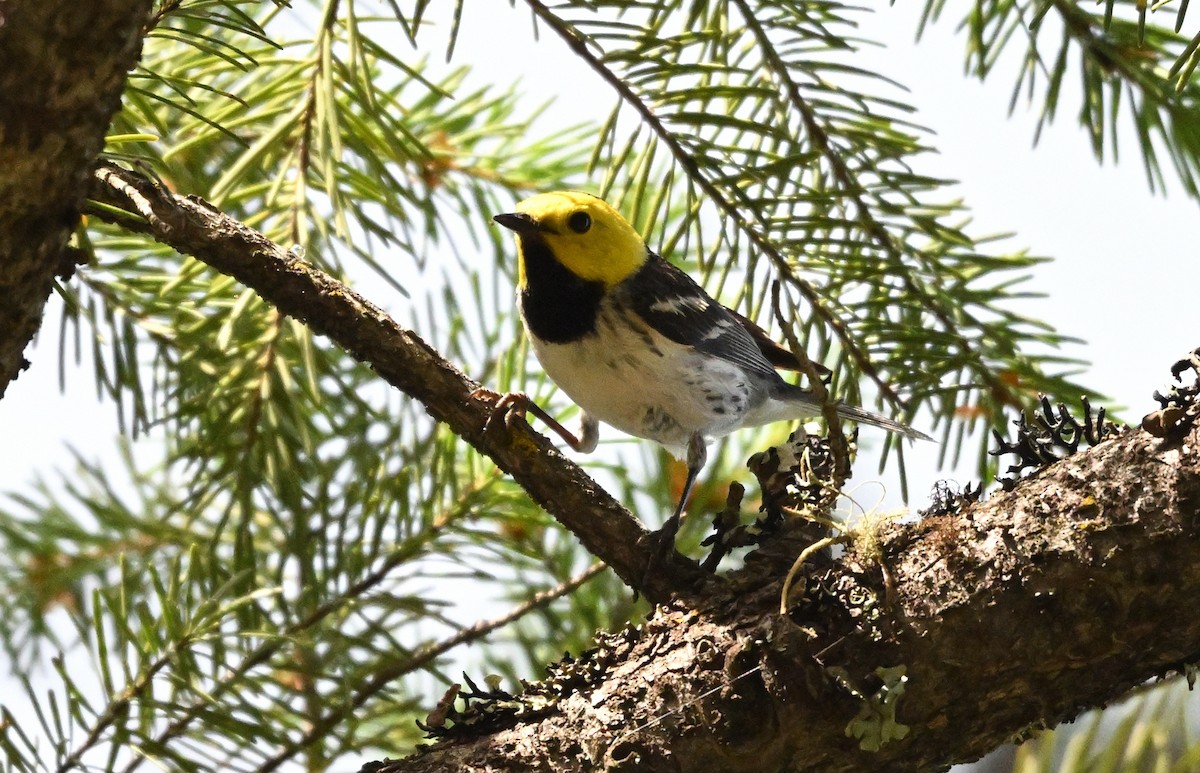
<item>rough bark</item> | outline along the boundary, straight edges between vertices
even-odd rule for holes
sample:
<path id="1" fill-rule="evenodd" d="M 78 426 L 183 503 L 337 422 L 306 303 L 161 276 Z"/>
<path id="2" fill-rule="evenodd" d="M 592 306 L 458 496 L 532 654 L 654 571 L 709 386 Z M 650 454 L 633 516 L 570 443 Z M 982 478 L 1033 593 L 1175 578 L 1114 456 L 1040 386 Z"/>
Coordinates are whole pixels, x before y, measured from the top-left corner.
<path id="1" fill-rule="evenodd" d="M 1010 491 L 954 514 L 884 525 L 837 560 L 814 571 L 787 618 L 778 613 L 782 577 L 805 543 L 784 534 L 732 577 L 706 577 L 681 559 L 641 589 L 654 599 L 670 599 L 643 628 L 599 637 L 597 651 L 554 670 L 555 677 L 526 696 L 489 703 L 497 712 L 462 715 L 443 741 L 409 759 L 368 764 L 372 771 L 512 770 L 779 771 L 930 771 L 975 758 L 1028 728 L 1059 723 L 1200 658 L 1200 620 L 1191 610 L 1200 588 L 1200 427 L 1179 443 L 1168 444 L 1136 429 L 1046 468 Z M 470 397 L 476 385 L 413 334 L 340 284 L 198 200 L 177 197 L 130 172 L 107 168 L 98 173 L 93 197 L 140 214 L 122 222 L 240 279 L 283 311 L 303 320 L 370 364 L 389 382 L 424 402 L 433 415 L 498 462 L 592 551 L 636 587 L 647 557 L 637 521 L 528 427 L 484 432 L 492 400 Z M 903 667 L 907 682 L 891 710 L 908 734 L 867 752 L 846 729 L 876 732 L 888 727 L 882 686 Z"/>
<path id="2" fill-rule="evenodd" d="M 151 0 L 0 0 L 0 300 L 0 397 L 28 363 L 22 354 L 39 327 L 55 274 L 71 268 L 73 261 L 63 253 L 72 229 L 77 225 L 90 171 L 103 145 L 104 133 L 119 106 L 126 75 L 140 54 L 144 26 L 151 8 Z"/>
<path id="3" fill-rule="evenodd" d="M 696 609 L 678 604 L 661 609 L 616 657 L 602 651 L 603 669 L 585 685 L 569 691 L 542 717 L 485 733 L 463 732 L 405 760 L 367 765 L 375 773 L 419 773 L 423 771 L 591 771 L 932 771 L 975 759 L 1028 728 L 1055 725 L 1200 658 L 1200 617 L 1193 613 L 1200 582 L 1200 430 L 1172 449 L 1138 429 L 1056 464 L 1016 488 L 959 513 L 883 529 L 879 556 L 894 580 L 894 599 L 870 614 L 871 607 L 844 603 L 850 598 L 885 598 L 877 557 L 852 548 L 822 584 L 841 589 L 800 620 L 780 618 L 777 607 L 783 563 L 755 565 Z M 909 735 L 866 752 L 845 730 L 872 703 L 845 687 L 851 683 L 868 696 L 879 686 L 876 670 L 904 665 L 908 679 L 894 715 Z"/>

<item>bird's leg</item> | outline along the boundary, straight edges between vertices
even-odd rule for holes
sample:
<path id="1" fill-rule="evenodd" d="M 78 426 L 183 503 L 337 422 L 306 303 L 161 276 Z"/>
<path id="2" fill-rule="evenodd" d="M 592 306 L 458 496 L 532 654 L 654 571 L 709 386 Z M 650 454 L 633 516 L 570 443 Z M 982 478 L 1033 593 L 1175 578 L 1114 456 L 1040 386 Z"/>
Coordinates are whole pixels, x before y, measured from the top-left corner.
<path id="1" fill-rule="evenodd" d="M 679 501 L 672 515 L 654 535 L 654 546 L 646 572 L 647 577 L 657 564 L 661 563 L 673 547 L 680 524 L 683 510 L 700 471 L 706 463 L 707 453 L 707 444 L 702 434 L 696 433 L 690 437 L 687 449 L 687 474 Z"/>
<path id="2" fill-rule="evenodd" d="M 485 432 L 491 431 L 501 420 L 510 429 L 516 419 L 524 419 L 527 413 L 533 413 L 575 451 L 583 453 L 590 453 L 597 447 L 599 433 L 598 421 L 586 413 L 582 413 L 579 437 L 574 434 L 522 392 L 510 392 L 499 397 L 485 426 Z M 496 394 L 484 388 L 474 390 L 471 397 L 489 396 Z"/>

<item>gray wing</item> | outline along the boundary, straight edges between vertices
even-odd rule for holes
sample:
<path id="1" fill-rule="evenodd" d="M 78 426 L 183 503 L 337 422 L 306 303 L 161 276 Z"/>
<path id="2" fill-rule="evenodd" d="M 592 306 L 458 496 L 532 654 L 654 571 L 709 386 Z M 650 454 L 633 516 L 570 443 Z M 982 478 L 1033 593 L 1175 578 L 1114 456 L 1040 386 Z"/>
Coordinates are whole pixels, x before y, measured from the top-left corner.
<path id="1" fill-rule="evenodd" d="M 688 275 L 654 253 L 650 253 L 646 264 L 624 284 L 630 305 L 649 325 L 672 341 L 695 348 L 702 352 L 736 364 L 748 371 L 769 379 L 778 379 L 778 375 L 751 332 L 741 323 L 741 318 L 712 298 Z"/>

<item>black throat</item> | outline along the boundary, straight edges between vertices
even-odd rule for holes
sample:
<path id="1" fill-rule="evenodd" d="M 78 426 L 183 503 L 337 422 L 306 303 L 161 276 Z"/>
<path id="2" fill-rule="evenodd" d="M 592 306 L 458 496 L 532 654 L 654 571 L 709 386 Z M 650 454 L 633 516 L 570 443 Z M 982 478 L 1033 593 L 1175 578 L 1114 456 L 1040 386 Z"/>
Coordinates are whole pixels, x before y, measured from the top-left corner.
<path id="1" fill-rule="evenodd" d="M 537 237 L 521 236 L 521 243 L 525 266 L 526 287 L 520 293 L 519 301 L 524 319 L 531 333 L 540 339 L 553 343 L 565 343 L 577 340 L 595 331 L 603 287 L 601 282 L 581 279 L 556 260 L 543 240 Z"/>

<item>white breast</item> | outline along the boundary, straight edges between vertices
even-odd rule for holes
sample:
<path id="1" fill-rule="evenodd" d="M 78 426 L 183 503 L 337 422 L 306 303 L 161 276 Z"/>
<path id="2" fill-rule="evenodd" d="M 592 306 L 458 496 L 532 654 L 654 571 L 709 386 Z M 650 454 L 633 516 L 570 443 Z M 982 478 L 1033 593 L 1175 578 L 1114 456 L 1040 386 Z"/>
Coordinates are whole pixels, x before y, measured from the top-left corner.
<path id="1" fill-rule="evenodd" d="M 762 400 L 755 395 L 744 373 L 735 364 L 699 355 L 692 350 L 670 340 L 626 314 L 616 313 L 607 303 L 601 307 L 596 332 L 572 343 L 556 344 L 541 341 L 530 335 L 534 350 L 547 375 L 590 415 L 627 433 L 659 442 L 677 456 L 682 456 L 689 438 L 697 431 L 707 437 L 718 437 L 742 426 L 744 415 Z"/>

